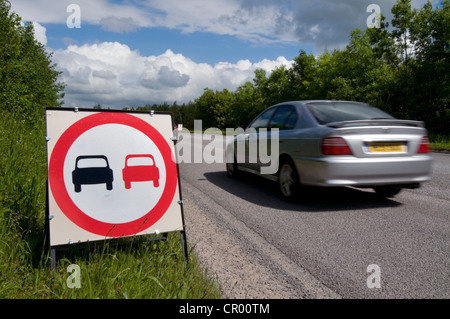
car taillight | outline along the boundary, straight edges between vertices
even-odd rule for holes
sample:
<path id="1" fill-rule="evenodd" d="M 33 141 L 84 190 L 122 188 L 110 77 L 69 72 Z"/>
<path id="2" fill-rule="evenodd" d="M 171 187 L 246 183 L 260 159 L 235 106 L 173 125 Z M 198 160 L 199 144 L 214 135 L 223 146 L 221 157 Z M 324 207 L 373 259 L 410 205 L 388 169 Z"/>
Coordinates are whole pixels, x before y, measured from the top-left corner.
<path id="1" fill-rule="evenodd" d="M 352 151 L 350 149 L 348 145 L 343 138 L 339 137 L 329 137 L 323 139 L 321 144 L 322 148 L 322 153 L 325 155 L 352 155 Z"/>
<path id="2" fill-rule="evenodd" d="M 416 152 L 420 154 L 429 153 L 429 140 L 427 136 L 423 137 L 419 146 L 418 152 Z"/>

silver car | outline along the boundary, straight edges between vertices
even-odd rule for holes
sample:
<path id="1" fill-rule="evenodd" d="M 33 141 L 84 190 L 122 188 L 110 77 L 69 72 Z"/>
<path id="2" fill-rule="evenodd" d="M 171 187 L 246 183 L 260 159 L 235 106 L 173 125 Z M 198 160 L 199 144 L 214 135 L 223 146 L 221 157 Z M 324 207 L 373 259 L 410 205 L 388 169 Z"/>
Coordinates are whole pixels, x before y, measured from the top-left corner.
<path id="1" fill-rule="evenodd" d="M 347 186 L 372 188 L 382 197 L 394 197 L 404 188 L 416 189 L 422 183 L 430 180 L 432 160 L 429 154 L 429 143 L 426 130 L 423 122 L 397 119 L 379 109 L 364 103 L 345 101 L 308 100 L 282 103 L 269 107 L 253 120 L 247 128 L 235 136 L 227 146 L 227 174 L 234 177 L 240 170 L 254 173 L 277 182 L 282 196 L 289 200 L 301 197 L 302 186 Z M 269 174 L 262 173 L 267 164 L 267 155 L 275 162 L 276 169 Z M 262 145 L 266 153 L 264 162 L 260 158 Z M 278 143 L 276 148 L 271 148 L 271 143 Z"/>

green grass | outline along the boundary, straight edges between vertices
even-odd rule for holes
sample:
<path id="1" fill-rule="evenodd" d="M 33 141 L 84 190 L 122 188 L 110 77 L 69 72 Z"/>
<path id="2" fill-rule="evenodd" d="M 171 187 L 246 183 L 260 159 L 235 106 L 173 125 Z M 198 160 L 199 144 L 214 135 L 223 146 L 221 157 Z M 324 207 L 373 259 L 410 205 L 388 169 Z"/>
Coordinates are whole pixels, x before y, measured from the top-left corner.
<path id="1" fill-rule="evenodd" d="M 157 299 L 201 299 L 220 298 L 220 294 L 213 281 L 207 278 L 206 274 L 192 256 L 189 264 L 183 261 L 179 238 L 176 234 L 170 234 L 166 242 L 127 243 L 122 246 L 110 247 L 109 245 L 99 246 L 91 249 L 85 245 L 73 246 L 72 250 L 64 253 L 58 253 L 57 266 L 52 276 L 50 269 L 50 262 L 47 253 L 43 253 L 36 266 L 30 258 L 33 254 L 27 245 L 17 237 L 10 241 L 3 241 L 0 245 L 1 251 L 6 252 L 0 256 L 2 262 L 0 272 L 0 298 L 36 298 L 40 299 L 49 298 L 76 298 L 91 299 L 95 298 L 110 299 L 146 298 Z M 67 267 L 72 264 L 78 265 L 80 270 L 80 288 L 69 288 L 67 281 L 70 275 Z"/>
<path id="2" fill-rule="evenodd" d="M 437 134 L 433 134 L 431 132 L 429 136 L 430 140 L 430 147 L 433 149 L 450 151 L 450 135 Z"/>
<path id="3" fill-rule="evenodd" d="M 122 240 L 123 245 L 113 247 L 108 243 L 91 248 L 85 244 L 75 245 L 67 252 L 57 252 L 57 266 L 54 272 L 50 272 L 50 260 L 45 238 L 46 181 L 47 177 L 45 126 L 44 116 L 31 124 L 0 112 L 0 298 L 135 298 L 168 299 L 172 298 L 201 299 L 221 298 L 220 288 L 200 265 L 192 248 L 189 253 L 189 263 L 184 262 L 179 232 L 169 234 L 167 241 L 142 242 L 140 237 Z M 67 281 L 70 275 L 67 271 L 67 267 L 73 263 L 80 267 L 80 288 L 68 288 Z"/>

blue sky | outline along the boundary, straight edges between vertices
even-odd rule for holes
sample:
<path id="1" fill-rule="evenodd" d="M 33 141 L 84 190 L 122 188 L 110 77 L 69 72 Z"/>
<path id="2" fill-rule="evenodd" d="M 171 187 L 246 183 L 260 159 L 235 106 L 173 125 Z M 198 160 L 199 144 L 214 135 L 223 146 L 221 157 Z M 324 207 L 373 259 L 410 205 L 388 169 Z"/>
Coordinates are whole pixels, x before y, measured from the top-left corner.
<path id="1" fill-rule="evenodd" d="M 159 27 L 122 33 L 107 31 L 96 25 L 84 25 L 80 28 L 67 30 L 58 24 L 46 24 L 47 46 L 54 49 L 64 49 L 69 44 L 80 44 L 101 42 L 120 42 L 138 50 L 143 55 L 160 55 L 170 48 L 174 52 L 180 53 L 199 63 L 207 63 L 213 65 L 220 62 L 228 62 L 235 63 L 240 60 L 249 59 L 253 61 L 260 61 L 264 59 L 274 60 L 281 55 L 291 60 L 299 54 L 300 47 L 311 52 L 312 45 L 300 46 L 296 43 L 281 43 L 269 45 L 248 43 L 230 35 L 221 35 L 197 31 L 192 33 L 184 34 L 178 30 Z"/>
<path id="2" fill-rule="evenodd" d="M 301 49 L 319 55 L 325 50 L 342 49 L 348 43 L 350 30 L 367 27 L 367 20 L 371 13 L 366 10 L 370 4 L 376 4 L 389 21 L 394 0 L 156 0 L 11 0 L 12 8 L 25 21 L 34 22 L 36 39 L 53 52 L 53 60 L 62 74 L 60 79 L 66 83 L 65 106 L 90 107 L 99 104 L 115 108 L 176 101 L 180 103 L 192 101 L 201 95 L 205 87 L 217 90 L 227 89 L 234 90 L 246 81 L 252 81 L 255 69 L 262 68 L 269 74 L 274 68 L 282 66 L 289 67 Z M 412 5 L 418 8 L 423 6 L 425 0 L 412 0 Z M 72 28 L 70 24 L 78 21 L 80 28 Z"/>

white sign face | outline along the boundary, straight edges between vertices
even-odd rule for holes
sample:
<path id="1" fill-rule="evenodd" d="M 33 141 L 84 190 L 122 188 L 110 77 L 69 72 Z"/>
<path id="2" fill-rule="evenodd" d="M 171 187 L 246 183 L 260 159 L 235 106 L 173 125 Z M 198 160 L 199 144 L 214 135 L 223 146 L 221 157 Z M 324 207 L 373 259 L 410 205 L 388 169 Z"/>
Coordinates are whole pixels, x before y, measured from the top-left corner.
<path id="1" fill-rule="evenodd" d="M 148 234 L 183 230 L 182 214 L 179 191 L 178 169 L 174 159 L 175 147 L 172 139 L 172 116 L 168 114 L 80 111 L 53 109 L 47 111 L 48 160 L 49 182 L 49 213 L 52 217 L 50 221 L 50 246 L 79 242 L 101 240 L 106 238 Z"/>

